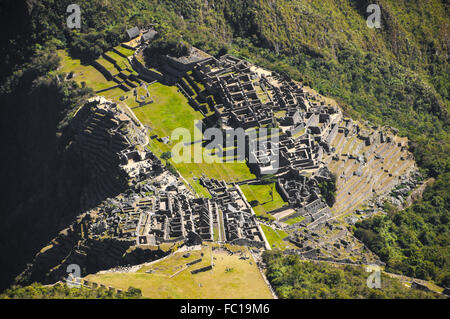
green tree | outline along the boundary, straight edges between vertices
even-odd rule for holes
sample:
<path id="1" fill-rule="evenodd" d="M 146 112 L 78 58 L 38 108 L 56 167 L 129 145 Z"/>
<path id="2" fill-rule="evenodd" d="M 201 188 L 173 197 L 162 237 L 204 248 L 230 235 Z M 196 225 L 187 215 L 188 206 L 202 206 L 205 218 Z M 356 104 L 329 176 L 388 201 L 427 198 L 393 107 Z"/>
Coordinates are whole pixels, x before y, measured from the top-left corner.
<path id="1" fill-rule="evenodd" d="M 165 152 L 164 151 L 161 155 L 161 159 L 165 160 L 167 162 L 171 157 L 172 159 L 172 153 L 169 151 Z"/>

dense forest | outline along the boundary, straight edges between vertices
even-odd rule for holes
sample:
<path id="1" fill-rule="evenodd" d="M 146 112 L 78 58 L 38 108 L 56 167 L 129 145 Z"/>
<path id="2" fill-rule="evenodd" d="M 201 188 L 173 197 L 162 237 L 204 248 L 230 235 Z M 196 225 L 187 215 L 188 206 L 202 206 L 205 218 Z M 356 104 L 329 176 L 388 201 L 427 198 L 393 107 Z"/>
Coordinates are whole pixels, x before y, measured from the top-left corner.
<path id="1" fill-rule="evenodd" d="M 336 201 L 335 198 L 337 188 L 336 183 L 336 176 L 335 174 L 331 174 L 331 178 L 328 180 L 324 180 L 319 183 L 319 188 L 323 197 L 328 205 L 328 206 L 332 207 Z"/>
<path id="2" fill-rule="evenodd" d="M 72 82 L 59 82 L 55 70 L 59 61 L 52 52 L 57 48 L 67 48 L 71 54 L 87 63 L 124 39 L 126 28 L 136 25 L 142 27 L 152 24 L 159 33 L 170 39 L 179 38 L 214 55 L 229 52 L 276 71 L 288 73 L 291 77 L 312 87 L 322 94 L 336 99 L 348 115 L 378 124 L 393 126 L 410 139 L 410 148 L 424 174 L 436 178 L 435 186 L 427 189 L 422 201 L 403 211 L 393 211 L 387 216 L 374 218 L 357 225 L 354 232 L 386 261 L 390 269 L 448 285 L 448 192 L 449 150 L 448 124 L 450 74 L 448 64 L 449 4 L 441 0 L 377 0 L 373 1 L 331 0 L 311 1 L 293 0 L 138 0 L 134 1 L 112 0 L 78 1 L 81 11 L 81 30 L 69 30 L 66 26 L 68 0 L 5 0 L 0 3 L 1 21 L 9 21 L 0 36 L 0 98 L 3 140 L 8 141 L 3 159 L 2 179 L 5 199 L 0 247 L 10 260 L 2 259 L 1 287 L 6 287 L 51 235 L 45 232 L 49 224 L 54 231 L 63 224 L 62 219 L 76 210 L 76 195 L 83 182 L 76 183 L 69 197 L 67 187 L 60 187 L 64 174 L 76 176 L 82 169 L 71 157 L 70 150 L 64 150 L 64 126 L 74 105 L 91 93 L 88 89 L 75 87 Z M 381 29 L 367 28 L 367 5 L 374 2 L 380 5 L 382 16 Z M 409 241 L 401 235 L 407 230 Z"/>
<path id="3" fill-rule="evenodd" d="M 0 299 L 138 299 L 142 298 L 141 290 L 136 288 L 131 287 L 126 291 L 119 293 L 99 287 L 100 288 L 73 288 L 69 287 L 65 284 L 59 283 L 52 286 L 44 286 L 35 282 L 34 284 L 25 287 L 13 286 L 4 291 L 0 296 Z"/>
<path id="4" fill-rule="evenodd" d="M 367 279 L 368 275 L 363 267 L 347 266 L 336 266 L 323 263 L 314 263 L 300 260 L 299 256 L 282 254 L 280 251 L 265 251 L 262 258 L 267 265 L 267 277 L 279 298 L 298 299 L 346 299 L 350 298 L 354 299 L 367 298 L 373 299 L 396 298 L 435 298 L 436 294 L 407 288 L 397 280 L 386 276 L 382 273 L 380 279 L 381 289 L 372 289 L 367 287 Z"/>
<path id="5" fill-rule="evenodd" d="M 397 211 L 392 208 L 388 210 L 388 215 L 380 216 L 359 222 L 355 226 L 355 235 L 360 239 L 387 264 L 387 270 L 393 272 L 404 274 L 408 276 L 432 280 L 444 287 L 450 287 L 450 254 L 449 250 L 450 244 L 449 213 L 450 196 L 449 192 L 450 174 L 446 173 L 425 192 L 421 201 L 402 211 Z"/>

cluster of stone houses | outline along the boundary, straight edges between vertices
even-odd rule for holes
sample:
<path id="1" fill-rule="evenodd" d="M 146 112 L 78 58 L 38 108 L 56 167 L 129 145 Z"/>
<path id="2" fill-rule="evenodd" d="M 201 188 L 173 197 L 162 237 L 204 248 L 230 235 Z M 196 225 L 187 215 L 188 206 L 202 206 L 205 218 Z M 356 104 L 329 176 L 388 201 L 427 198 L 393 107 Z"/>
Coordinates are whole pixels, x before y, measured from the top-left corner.
<path id="1" fill-rule="evenodd" d="M 256 217 L 250 205 L 243 194 L 238 185 L 234 184 L 229 185 L 224 181 L 220 181 L 215 179 L 201 178 L 200 182 L 210 193 L 214 202 L 219 220 L 218 225 L 219 237 L 222 237 L 222 241 L 230 242 L 234 244 L 261 247 L 268 246 L 265 237 L 256 220 Z"/>
<path id="2" fill-rule="evenodd" d="M 136 26 L 133 27 L 126 30 L 126 35 L 128 36 L 128 40 L 130 41 L 139 37 L 140 40 L 142 44 L 147 43 L 155 38 L 155 37 L 158 33 L 152 28 L 144 29 L 142 30 Z"/>
<path id="3" fill-rule="evenodd" d="M 131 241 L 135 245 L 150 245 L 154 246 L 163 243 L 182 241 L 190 237 L 196 238 L 200 241 L 213 241 L 212 219 L 213 219 L 210 200 L 203 198 L 192 198 L 185 188 L 182 192 L 184 186 L 172 181 L 171 185 L 165 184 L 164 191 L 162 191 L 154 185 L 146 185 L 139 191 L 131 192 L 106 201 L 91 213 L 94 218 L 95 222 L 91 223 L 89 230 L 93 238 L 104 236 L 121 240 Z M 152 190 L 150 196 L 146 190 Z M 169 191 L 175 188 L 176 192 Z"/>
<path id="4" fill-rule="evenodd" d="M 245 198 L 236 186 L 218 185 L 216 181 L 210 182 L 208 189 L 214 194 L 213 199 L 195 198 L 178 177 L 165 170 L 159 159 L 145 147 L 149 140 L 146 130 L 129 110 L 101 97 L 96 97 L 78 110 L 71 124 L 75 132 L 75 143 L 82 158 L 92 167 L 91 182 L 85 191 L 86 207 L 97 206 L 88 212 L 91 218 L 87 228 L 88 237 L 95 239 L 108 238 L 121 240 L 138 245 L 157 245 L 163 243 L 187 240 L 196 243 L 212 240 L 245 244 L 260 247 L 264 246 L 263 236 Z"/>
<path id="5" fill-rule="evenodd" d="M 230 185 L 216 180 L 202 179 L 201 183 L 211 192 L 212 199 L 204 198 L 196 198 L 177 177 L 168 172 L 160 170 L 153 170 L 153 177 L 137 183 L 123 193 L 104 201 L 88 213 L 91 217 L 87 231 L 88 237 L 95 239 L 110 238 L 128 242 L 134 245 L 155 245 L 185 241 L 198 244 L 204 241 L 217 241 L 262 248 L 267 245 L 264 236 L 248 203 L 237 185 Z M 132 157 L 140 155 L 133 153 L 128 153 L 128 161 L 133 161 Z M 124 163 L 126 155 L 121 154 Z"/>
<path id="6" fill-rule="evenodd" d="M 323 199 L 319 196 L 320 191 L 317 185 L 318 182 L 321 178 L 319 174 L 310 178 L 305 176 L 292 169 L 289 173 L 279 178 L 276 185 L 279 193 L 284 200 L 288 202 L 291 207 L 295 208 L 296 212 L 293 214 L 288 216 L 281 220 L 294 218 L 300 216 L 305 217 L 294 227 L 302 226 L 312 228 L 319 225 L 331 217 L 330 209 Z M 326 168 L 322 168 L 322 170 L 327 170 Z"/>
<path id="7" fill-rule="evenodd" d="M 274 124 L 273 119 L 273 108 L 268 104 L 263 104 L 257 94 L 254 83 L 257 78 L 256 74 L 250 71 L 250 65 L 247 61 L 239 59 L 229 55 L 225 55 L 218 59 L 212 58 L 198 63 L 193 70 L 205 86 L 211 93 L 216 94 L 220 97 L 222 104 L 215 105 L 214 109 L 224 126 L 239 127 L 246 129 L 254 127 L 260 127 Z"/>
<path id="8" fill-rule="evenodd" d="M 135 245 L 156 245 L 184 241 L 194 244 L 198 244 L 204 241 L 217 241 L 256 247 L 266 247 L 266 242 L 248 203 L 243 195 L 236 185 L 232 186 L 220 181 L 207 179 L 201 179 L 201 183 L 210 191 L 213 199 L 203 198 L 194 198 L 181 182 L 166 172 L 150 182 L 139 184 L 136 188 L 118 196 L 107 200 L 90 212 L 92 220 L 88 229 L 89 236 L 95 239 L 106 237 L 131 242 Z"/>
<path id="9" fill-rule="evenodd" d="M 218 59 L 211 57 L 194 60 L 188 58 L 175 60 L 167 65 L 181 73 L 191 68 L 195 77 L 215 99 L 216 103 L 209 103 L 222 129 L 226 131 L 232 128 L 243 128 L 246 134 L 246 158 L 251 170 L 260 177 L 266 174 L 277 174 L 277 191 L 295 212 L 285 218 L 304 217 L 296 226 L 305 226 L 312 229 L 326 222 L 331 216 L 329 208 L 320 195 L 317 185 L 320 180 L 329 178 L 330 174 L 322 160 L 325 154 L 331 155 L 336 151 L 331 145 L 337 134 L 355 135 L 367 144 L 390 142 L 391 138 L 382 132 L 365 131 L 349 119 L 344 119 L 338 108 L 315 100 L 313 96 L 299 84 L 283 75 L 259 69 L 247 62 L 226 54 Z M 152 185 L 152 197 L 140 195 L 131 206 L 120 205 L 120 214 L 126 215 L 123 220 L 118 220 L 106 227 L 94 228 L 99 230 L 115 229 L 112 235 L 136 241 L 137 245 L 151 245 L 188 239 L 196 242 L 217 240 L 261 247 L 265 245 L 265 239 L 251 208 L 237 185 L 229 185 L 222 181 L 202 178 L 201 183 L 210 192 L 212 199 L 195 199 L 192 195 L 168 192 Z M 128 167 L 128 176 L 145 171 L 143 154 L 126 148 L 118 153 L 123 167 Z M 154 174 L 162 171 L 153 164 L 146 168 Z M 189 77 L 189 87 L 195 87 L 196 83 Z M 180 85 L 186 95 L 191 95 Z"/>
<path id="10" fill-rule="evenodd" d="M 310 100 L 310 94 L 297 83 L 285 76 L 272 72 L 268 74 L 260 71 L 248 62 L 226 54 L 218 59 L 213 58 L 197 63 L 193 70 L 196 76 L 209 92 L 219 97 L 220 103 L 213 106 L 215 112 L 223 129 L 230 127 L 247 129 L 249 147 L 247 155 L 249 164 L 258 175 L 287 173 L 290 169 L 305 170 L 316 170 L 321 167 L 321 160 L 324 153 L 330 154 L 333 150 L 329 143 L 337 133 L 342 115 L 338 108 L 323 103 L 317 103 Z M 257 134 L 259 128 L 275 128 L 280 128 L 264 138 Z"/>

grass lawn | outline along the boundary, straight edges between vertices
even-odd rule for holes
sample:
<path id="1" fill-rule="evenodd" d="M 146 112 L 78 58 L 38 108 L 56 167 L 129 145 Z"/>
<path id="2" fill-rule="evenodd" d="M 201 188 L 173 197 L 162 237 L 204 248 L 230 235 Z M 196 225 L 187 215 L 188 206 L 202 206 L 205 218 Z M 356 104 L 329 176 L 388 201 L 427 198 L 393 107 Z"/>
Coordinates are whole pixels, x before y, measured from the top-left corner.
<path id="1" fill-rule="evenodd" d="M 286 112 L 287 111 L 277 111 L 279 112 L 275 112 L 274 115 L 276 118 L 281 118 L 285 116 Z"/>
<path id="2" fill-rule="evenodd" d="M 295 134 L 294 134 L 293 138 L 296 138 L 301 136 L 306 133 L 306 128 L 301 129 L 299 132 L 298 132 Z"/>
<path id="3" fill-rule="evenodd" d="M 219 231 L 218 227 L 213 227 L 213 234 L 214 238 L 213 236 L 215 242 L 217 242 L 219 239 Z"/>
<path id="4" fill-rule="evenodd" d="M 125 48 L 120 45 L 117 46 L 113 48 L 126 56 L 132 56 L 134 54 L 134 50 L 130 50 L 132 49 Z"/>
<path id="5" fill-rule="evenodd" d="M 58 50 L 57 52 L 61 59 L 61 68 L 60 70 L 66 73 L 74 72 L 75 77 L 73 78 L 79 85 L 81 82 L 85 82 L 87 87 L 91 87 L 95 91 L 103 89 L 117 85 L 117 83 L 113 81 L 107 81 L 105 77 L 96 69 L 90 65 L 82 65 L 80 59 L 72 59 L 65 50 Z"/>
<path id="6" fill-rule="evenodd" d="M 113 75 L 113 76 L 119 72 L 118 68 L 117 70 L 115 66 L 115 65 L 110 62 L 104 58 L 102 57 L 96 60 L 96 62 L 98 62 L 100 64 Z"/>
<path id="7" fill-rule="evenodd" d="M 300 222 L 306 218 L 303 216 L 299 216 L 297 217 L 291 218 L 283 222 L 285 223 L 289 225 L 290 225 Z"/>
<path id="8" fill-rule="evenodd" d="M 199 259 L 203 259 L 201 261 L 195 264 L 189 268 L 189 271 L 195 269 L 208 266 L 211 264 L 211 257 L 212 251 L 210 246 L 204 246 L 201 250 L 191 251 L 189 253 L 189 257 L 183 257 L 186 252 L 181 253 L 176 253 L 169 258 L 160 261 L 149 266 L 144 266 L 136 272 L 139 273 L 144 273 L 150 270 L 154 273 L 160 275 L 166 275 L 169 277 L 171 276 L 181 269 L 182 269 L 185 264 Z"/>
<path id="9" fill-rule="evenodd" d="M 150 125 L 153 129 L 152 134 L 156 134 L 160 137 L 166 136 L 170 136 L 173 130 L 177 128 L 187 128 L 193 137 L 194 131 L 194 121 L 203 119 L 201 113 L 193 110 L 188 103 L 187 99 L 179 92 L 177 86 L 166 86 L 159 83 L 154 83 L 148 87 L 150 94 L 154 101 L 152 104 L 134 110 L 136 116 L 140 119 L 142 123 Z"/>
<path id="10" fill-rule="evenodd" d="M 146 96 L 147 92 L 148 91 L 144 88 L 140 86 L 136 88 L 138 96 Z"/>
<path id="11" fill-rule="evenodd" d="M 127 76 L 128 76 L 132 73 L 127 70 L 122 70 L 121 73 Z"/>
<path id="12" fill-rule="evenodd" d="M 203 116 L 200 112 L 193 110 L 184 96 L 179 92 L 177 87 L 173 86 L 166 86 L 159 83 L 154 83 L 148 87 L 150 94 L 154 101 L 153 103 L 133 110 L 137 117 L 142 123 L 151 127 L 150 135 L 156 135 L 159 137 L 171 136 L 173 130 L 180 128 L 184 128 L 188 130 L 192 139 L 184 139 L 183 142 L 192 142 L 194 139 L 194 134 L 201 139 L 201 132 L 199 128 L 195 126 L 195 121 L 201 120 Z M 176 163 L 172 158 L 170 161 L 180 173 L 200 194 L 205 191 L 199 189 L 200 185 L 194 181 L 194 177 L 199 177 L 203 174 L 211 178 L 222 179 L 228 182 L 250 179 L 255 177 L 244 162 L 222 163 L 206 163 L 204 159 L 201 163 L 194 163 L 194 145 L 189 145 L 182 148 L 182 154 L 190 148 L 191 152 L 190 163 Z M 150 149 L 159 157 L 163 152 L 172 151 L 174 146 L 178 144 L 182 140 L 172 140 L 167 145 L 154 139 L 150 143 Z M 206 156 L 205 159 L 213 160 L 219 158 L 215 156 Z"/>
<path id="13" fill-rule="evenodd" d="M 253 209 L 257 215 L 261 215 L 270 211 L 281 207 L 288 204 L 288 203 L 283 200 L 280 195 L 277 191 L 273 184 L 257 185 L 252 185 L 247 184 L 239 186 L 249 202 L 256 200 L 260 203 L 258 206 L 253 207 Z M 273 189 L 273 202 L 270 193 L 268 193 Z"/>
<path id="14" fill-rule="evenodd" d="M 240 254 L 230 255 L 224 251 L 211 251 L 211 246 L 206 246 L 200 251 L 190 251 L 191 256 L 187 258 L 182 257 L 184 253 L 177 253 L 164 260 L 142 268 L 137 273 L 112 273 L 87 276 L 87 280 L 125 290 L 130 286 L 141 289 L 144 297 L 149 298 L 188 298 L 192 299 L 209 298 L 267 299 L 272 298 L 269 289 L 263 280 L 256 265 L 247 248 L 241 248 L 250 259 L 245 260 L 239 259 Z M 214 259 L 214 266 L 212 270 L 192 275 L 189 271 L 211 264 L 211 252 Z M 186 263 L 199 258 L 204 258 L 201 262 L 182 270 Z M 153 273 L 144 273 L 151 268 Z M 182 271 L 172 277 L 178 270 Z M 205 256 L 200 256 L 201 251 Z M 231 271 L 225 271 L 228 267 Z"/>
<path id="15" fill-rule="evenodd" d="M 130 93 L 125 91 L 119 87 L 110 90 L 99 93 L 98 95 L 103 96 L 108 99 L 117 100 L 119 100 L 119 97 L 123 95 L 128 95 L 126 94 Z"/>
<path id="16" fill-rule="evenodd" d="M 199 180 L 198 179 L 196 180 L 192 180 L 191 184 L 194 189 L 198 195 L 199 194 L 202 197 L 208 198 L 212 198 L 212 197 L 206 188 L 201 185 Z"/>
<path id="17" fill-rule="evenodd" d="M 120 67 L 124 69 L 125 68 L 132 69 L 131 65 L 129 63 L 128 59 L 121 56 L 113 51 L 109 51 L 105 53 L 113 59 L 114 59 L 119 66 Z"/>
<path id="18" fill-rule="evenodd" d="M 284 231 L 280 230 L 275 230 L 270 227 L 263 224 L 260 224 L 261 227 L 269 243 L 272 248 L 279 248 L 277 249 L 283 250 L 289 248 L 294 248 L 294 246 L 288 242 L 283 241 L 283 239 L 287 237 L 288 235 L 289 234 Z"/>

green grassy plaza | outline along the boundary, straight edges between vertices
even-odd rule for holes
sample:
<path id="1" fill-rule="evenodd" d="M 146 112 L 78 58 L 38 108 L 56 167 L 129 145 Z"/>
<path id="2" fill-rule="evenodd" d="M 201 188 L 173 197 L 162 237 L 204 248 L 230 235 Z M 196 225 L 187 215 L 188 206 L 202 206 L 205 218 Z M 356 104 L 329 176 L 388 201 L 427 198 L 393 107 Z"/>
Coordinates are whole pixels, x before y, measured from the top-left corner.
<path id="1" fill-rule="evenodd" d="M 249 202 L 256 200 L 259 202 L 259 205 L 253 207 L 253 209 L 257 215 L 263 215 L 268 212 L 282 207 L 289 204 L 283 200 L 280 195 L 277 191 L 273 184 L 247 184 L 245 185 L 241 185 L 240 187 Z M 273 191 L 273 201 L 270 193 L 271 191 Z"/>
<path id="2" fill-rule="evenodd" d="M 201 250 L 190 251 L 190 257 L 184 258 L 185 252 L 178 252 L 165 259 L 141 268 L 136 272 L 124 273 L 110 273 L 89 275 L 85 279 L 99 284 L 103 284 L 119 289 L 127 290 L 130 286 L 141 289 L 144 298 L 189 298 L 193 299 L 208 298 L 268 299 L 273 298 L 247 248 L 243 247 L 239 248 L 241 253 L 230 255 L 224 250 L 212 250 L 212 245 L 203 246 Z M 211 270 L 191 275 L 191 270 L 211 265 L 211 260 L 215 264 Z M 201 258 L 201 262 L 188 267 L 185 264 Z M 249 259 L 239 259 L 242 253 Z"/>
<path id="3" fill-rule="evenodd" d="M 289 234 L 286 232 L 282 230 L 276 230 L 266 225 L 262 224 L 260 225 L 262 229 L 269 244 L 272 248 L 273 249 L 278 249 L 282 250 L 290 248 L 295 248 L 295 246 L 287 241 L 283 241 Z"/>
<path id="4" fill-rule="evenodd" d="M 133 109 L 137 117 L 144 125 L 148 125 L 153 129 L 149 131 L 149 136 L 156 135 L 160 138 L 165 137 L 171 137 L 173 131 L 179 128 L 187 129 L 191 137 L 190 140 L 186 138 L 177 140 L 171 140 L 167 145 L 153 138 L 150 143 L 150 148 L 158 157 L 164 152 L 172 152 L 174 146 L 182 142 L 193 142 L 195 137 L 201 139 L 201 132 L 195 123 L 203 119 L 203 115 L 199 112 L 192 109 L 187 100 L 178 89 L 176 86 L 166 86 L 159 83 L 155 83 L 147 87 L 154 102 L 146 106 Z M 206 161 L 221 161 L 219 157 L 210 155 L 199 143 L 195 145 L 180 146 L 180 156 L 190 150 L 190 155 L 187 163 L 182 162 L 177 163 L 175 158 L 168 160 L 193 187 L 199 194 L 206 195 L 205 190 L 201 190 L 201 187 L 195 179 L 204 175 L 210 178 L 222 179 L 228 182 L 235 182 L 243 180 L 256 178 L 250 171 L 245 162 L 219 163 L 214 162 L 210 163 Z M 195 155 L 200 153 L 204 155 L 200 163 L 195 163 Z"/>

